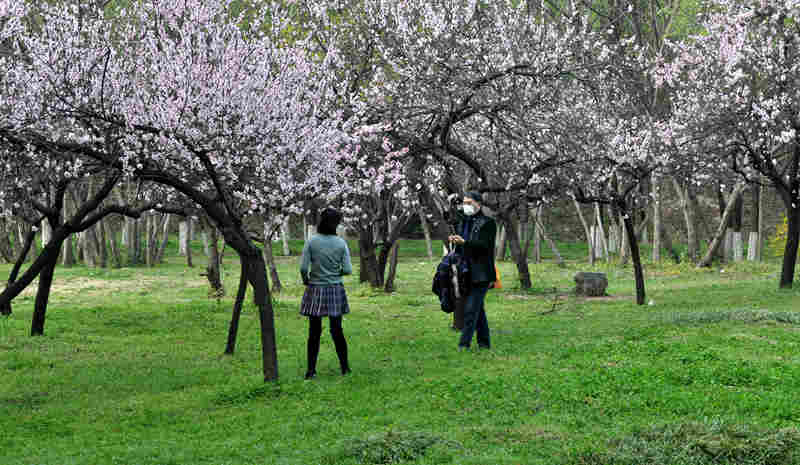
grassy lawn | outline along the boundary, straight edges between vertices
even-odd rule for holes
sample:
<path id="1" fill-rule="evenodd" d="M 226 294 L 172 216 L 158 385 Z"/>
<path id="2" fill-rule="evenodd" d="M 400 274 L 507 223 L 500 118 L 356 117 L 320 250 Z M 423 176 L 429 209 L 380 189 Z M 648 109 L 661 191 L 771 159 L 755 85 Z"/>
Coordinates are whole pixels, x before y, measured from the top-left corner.
<path id="1" fill-rule="evenodd" d="M 490 291 L 486 304 L 494 348 L 490 351 L 456 352 L 457 339 L 429 286 L 435 264 L 426 258 L 424 241 L 407 241 L 402 246 L 396 293 L 389 296 L 360 285 L 353 276 L 346 280 L 352 311 L 343 324 L 350 349 L 353 375 L 341 377 L 330 336 L 324 332 L 316 381 L 304 381 L 307 321 L 297 313 L 302 292 L 295 257 L 277 257 L 285 290 L 275 301 L 280 382 L 262 383 L 258 320 L 249 301 L 242 317 L 236 355 L 222 356 L 239 267 L 230 250 L 225 254 L 224 279 L 229 296 L 218 301 L 208 299 L 200 248 L 195 250 L 195 267 L 189 270 L 175 254 L 158 268 L 58 269 L 43 337 L 28 337 L 34 289 L 16 300 L 12 317 L 0 320 L 0 464 L 343 464 L 368 463 L 465 464 L 800 464 L 800 283 L 792 290 L 778 290 L 779 263 L 740 264 L 699 271 L 682 265 L 646 264 L 648 306 L 635 306 L 632 268 L 601 264 L 593 268 L 609 275 L 609 298 L 583 299 L 572 296 L 574 273 L 587 270 L 584 247 L 564 247 L 567 269 L 549 262 L 530 264 L 535 288 L 523 292 L 515 285 L 515 266 L 510 262 L 499 263 L 505 289 Z M 0 264 L 0 278 L 5 279 L 11 266 Z"/>

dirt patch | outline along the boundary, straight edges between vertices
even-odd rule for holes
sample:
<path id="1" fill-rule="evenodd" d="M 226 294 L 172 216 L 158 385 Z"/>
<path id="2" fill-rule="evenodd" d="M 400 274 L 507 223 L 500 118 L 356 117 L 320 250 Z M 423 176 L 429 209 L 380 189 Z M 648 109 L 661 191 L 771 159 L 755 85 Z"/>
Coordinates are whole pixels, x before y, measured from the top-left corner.
<path id="1" fill-rule="evenodd" d="M 635 297 L 628 295 L 609 295 L 607 296 L 587 297 L 581 296 L 580 299 L 588 301 L 621 301 L 633 299 Z"/>
<path id="2" fill-rule="evenodd" d="M 765 342 L 771 345 L 778 345 L 778 341 L 757 335 L 746 333 L 736 333 L 731 335 L 732 338 L 737 339 Z"/>
<path id="3" fill-rule="evenodd" d="M 88 296 L 108 295 L 118 292 L 134 292 L 163 287 L 165 285 L 163 279 L 159 279 L 147 277 L 135 277 L 127 279 L 102 279 L 82 277 L 66 280 L 54 280 L 51 290 L 51 297 L 62 298 L 79 295 Z M 37 291 L 38 280 L 34 280 L 20 295 L 24 297 L 34 297 Z M 193 280 L 186 280 L 181 283 L 182 287 L 203 286 L 206 282 L 203 278 Z"/>
<path id="4" fill-rule="evenodd" d="M 569 298 L 579 299 L 585 301 L 619 301 L 632 299 L 633 297 L 629 295 L 605 296 L 592 297 L 578 296 L 572 293 L 561 293 L 557 295 L 558 299 L 571 299 Z M 511 300 L 552 300 L 556 295 L 552 294 L 538 295 L 525 295 L 509 294 L 504 297 Z"/>

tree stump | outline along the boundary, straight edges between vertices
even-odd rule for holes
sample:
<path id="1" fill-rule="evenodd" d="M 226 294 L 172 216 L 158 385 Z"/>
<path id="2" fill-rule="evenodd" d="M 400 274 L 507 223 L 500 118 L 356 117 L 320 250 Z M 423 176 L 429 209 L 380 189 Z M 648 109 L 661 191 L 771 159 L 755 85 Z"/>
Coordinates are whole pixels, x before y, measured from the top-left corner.
<path id="1" fill-rule="evenodd" d="M 606 295 L 606 289 L 608 285 L 608 281 L 604 273 L 592 272 L 578 272 L 575 276 L 576 288 L 575 290 L 576 294 L 591 297 L 603 296 Z"/>

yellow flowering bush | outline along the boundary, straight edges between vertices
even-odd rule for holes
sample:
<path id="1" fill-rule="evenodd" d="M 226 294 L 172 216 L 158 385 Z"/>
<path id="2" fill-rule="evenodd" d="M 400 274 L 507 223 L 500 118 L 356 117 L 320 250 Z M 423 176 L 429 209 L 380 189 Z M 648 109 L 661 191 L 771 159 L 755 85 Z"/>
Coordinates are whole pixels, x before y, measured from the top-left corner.
<path id="1" fill-rule="evenodd" d="M 788 218 L 784 214 L 782 223 L 776 226 L 774 235 L 770 237 L 767 242 L 767 251 L 770 256 L 778 257 L 782 257 L 783 255 L 786 243 L 788 230 Z"/>

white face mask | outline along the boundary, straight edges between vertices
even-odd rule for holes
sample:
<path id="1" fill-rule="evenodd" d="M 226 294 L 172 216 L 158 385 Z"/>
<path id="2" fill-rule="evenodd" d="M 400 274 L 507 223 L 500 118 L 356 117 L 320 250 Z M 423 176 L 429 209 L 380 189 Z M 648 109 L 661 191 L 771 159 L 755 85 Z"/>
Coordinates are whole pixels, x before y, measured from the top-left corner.
<path id="1" fill-rule="evenodd" d="M 462 208 L 464 214 L 468 216 L 472 216 L 477 213 L 478 209 L 474 206 L 470 204 L 464 204 Z"/>

